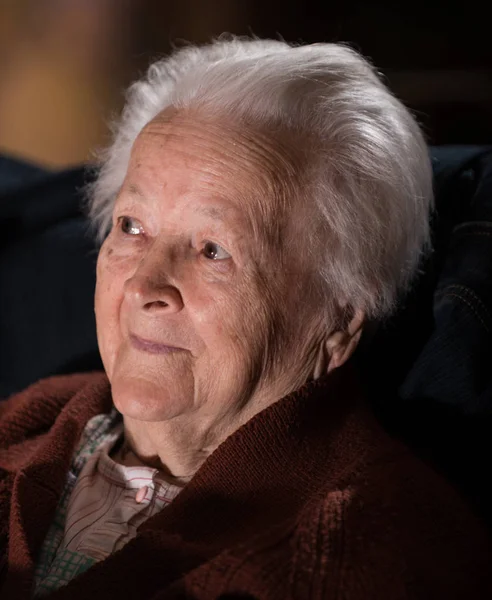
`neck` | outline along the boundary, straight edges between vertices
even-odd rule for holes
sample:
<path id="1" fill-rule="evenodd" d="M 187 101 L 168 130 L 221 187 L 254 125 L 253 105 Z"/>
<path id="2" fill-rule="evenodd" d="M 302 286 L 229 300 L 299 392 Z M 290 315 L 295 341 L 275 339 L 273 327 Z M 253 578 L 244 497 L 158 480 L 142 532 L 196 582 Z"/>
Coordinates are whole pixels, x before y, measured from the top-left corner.
<path id="1" fill-rule="evenodd" d="M 230 403 L 222 412 L 211 417 L 199 410 L 191 415 L 184 415 L 165 421 L 143 421 L 124 416 L 125 444 L 143 464 L 159 469 L 172 483 L 181 484 L 188 482 L 200 468 L 207 459 L 218 447 L 228 437 L 257 414 L 280 399 L 303 387 L 308 380 L 316 379 L 326 372 L 325 353 L 320 351 L 320 345 L 311 344 L 304 369 L 299 372 L 299 367 L 286 370 L 286 374 L 281 378 L 277 378 L 275 385 L 269 385 L 258 389 L 248 401 L 237 405 Z"/>
<path id="2" fill-rule="evenodd" d="M 261 405 L 256 411 L 250 404 L 237 413 L 224 415 L 219 419 L 215 419 L 212 423 L 203 415 L 198 413 L 191 418 L 184 416 L 165 421 L 148 422 L 133 419 L 124 415 L 125 446 L 144 464 L 159 469 L 172 483 L 183 484 L 190 480 L 206 460 L 226 438 L 268 404 Z"/>
<path id="3" fill-rule="evenodd" d="M 279 519 L 279 514 L 306 498 L 306 493 L 314 493 L 318 485 L 326 486 L 327 480 L 344 480 L 348 473 L 346 466 L 360 463 L 370 445 L 365 439 L 366 434 L 372 435 L 372 426 L 368 427 L 365 409 L 354 411 L 360 400 L 353 371 L 342 376 L 339 368 L 328 376 L 310 382 L 298 391 L 273 404 L 252 418 L 218 447 L 189 482 L 165 515 L 157 515 L 154 525 L 171 532 L 177 522 L 185 523 L 195 542 L 197 530 L 203 530 L 210 544 L 210 525 L 217 522 L 225 535 L 230 535 L 230 528 L 235 525 L 228 519 L 238 511 L 244 518 L 240 525 L 250 531 L 256 514 L 264 524 L 267 512 Z M 220 544 L 220 536 L 214 534 L 214 544 Z M 340 471 L 335 465 L 345 465 Z"/>
<path id="4" fill-rule="evenodd" d="M 214 415 L 213 419 L 199 411 L 191 415 L 184 415 L 165 421 L 141 421 L 124 415 L 125 446 L 144 464 L 160 470 L 164 476 L 174 483 L 181 484 L 188 482 L 208 458 L 224 440 L 257 414 L 281 398 L 292 392 L 296 388 L 263 391 L 233 411 L 229 406 L 227 411 L 219 415 Z"/>
<path id="5" fill-rule="evenodd" d="M 147 422 L 137 420 L 124 416 L 124 444 L 118 458 L 124 460 L 124 454 L 130 452 L 145 465 L 158 469 L 171 483 L 183 484 L 188 482 L 216 447 L 207 443 L 206 437 L 202 435 L 191 426 L 183 428 L 168 422 Z"/>

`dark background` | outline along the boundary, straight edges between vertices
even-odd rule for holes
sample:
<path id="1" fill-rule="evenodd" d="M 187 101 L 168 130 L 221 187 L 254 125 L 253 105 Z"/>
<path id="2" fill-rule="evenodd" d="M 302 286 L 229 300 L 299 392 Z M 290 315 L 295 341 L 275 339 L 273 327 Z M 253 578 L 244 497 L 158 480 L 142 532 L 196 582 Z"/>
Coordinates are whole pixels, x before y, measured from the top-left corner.
<path id="1" fill-rule="evenodd" d="M 27 0 L 0 0 L 0 150 L 53 167 L 67 166 L 91 159 L 93 150 L 107 142 L 108 121 L 121 110 L 123 89 L 144 71 L 150 60 L 168 53 L 173 43 L 207 41 L 225 31 L 237 34 L 277 37 L 293 42 L 346 41 L 372 60 L 395 93 L 411 108 L 423 127 L 430 143 L 492 143 L 492 71 L 491 26 L 486 6 L 475 0 L 464 2 L 423 2 L 287 0 Z"/>

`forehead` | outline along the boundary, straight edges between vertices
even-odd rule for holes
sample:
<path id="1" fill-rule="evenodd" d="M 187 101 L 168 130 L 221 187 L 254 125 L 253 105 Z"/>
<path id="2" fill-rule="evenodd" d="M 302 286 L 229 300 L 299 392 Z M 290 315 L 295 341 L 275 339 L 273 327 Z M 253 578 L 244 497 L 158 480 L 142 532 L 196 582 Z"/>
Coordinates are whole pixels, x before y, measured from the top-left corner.
<path id="1" fill-rule="evenodd" d="M 223 119 L 219 119 L 189 111 L 167 110 L 160 114 L 143 129 L 134 144 L 126 183 L 128 189 L 140 191 L 144 195 L 166 192 L 166 201 L 179 201 L 185 197 L 208 207 L 208 211 L 212 213 L 228 206 L 238 209 L 254 221 L 260 221 L 263 225 L 277 219 L 292 207 L 294 182 L 300 166 L 289 143 L 278 135 L 261 131 Z"/>

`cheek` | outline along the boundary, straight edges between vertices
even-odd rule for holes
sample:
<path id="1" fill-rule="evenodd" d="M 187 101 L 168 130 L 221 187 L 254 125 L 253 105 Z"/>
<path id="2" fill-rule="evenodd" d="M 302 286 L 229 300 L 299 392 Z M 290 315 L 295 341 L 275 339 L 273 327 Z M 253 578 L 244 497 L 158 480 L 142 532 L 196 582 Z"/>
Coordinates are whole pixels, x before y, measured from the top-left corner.
<path id="1" fill-rule="evenodd" d="M 105 366 L 110 356 L 116 352 L 118 343 L 119 327 L 119 314 L 123 293 L 124 283 L 129 276 L 131 265 L 131 260 L 116 253 L 107 240 L 101 249 L 97 263 L 97 274 L 95 294 L 95 312 L 99 347 Z"/>
<path id="2" fill-rule="evenodd" d="M 110 245 L 109 247 L 107 240 L 101 249 L 98 257 L 96 275 L 95 304 L 96 317 L 106 315 L 109 308 L 113 304 L 113 300 L 116 292 L 115 285 L 115 278 L 113 273 L 112 264 L 115 261 L 112 259 L 114 252 Z"/>
<path id="3" fill-rule="evenodd" d="M 245 361 L 249 363 L 255 360 L 255 356 L 264 345 L 264 337 L 261 333 L 266 330 L 267 312 L 261 297 L 251 285 L 229 286 L 213 285 L 194 293 L 192 303 L 187 304 L 189 311 L 193 314 L 193 318 L 197 331 L 209 349 L 213 349 L 213 356 L 226 356 L 227 360 Z"/>
<path id="4" fill-rule="evenodd" d="M 96 293 L 96 311 L 99 306 L 104 310 L 105 305 L 112 305 L 118 298 L 122 296 L 125 281 L 130 278 L 136 267 L 136 260 L 135 253 L 128 252 L 124 253 L 115 249 L 108 238 L 104 243 L 100 251 L 97 262 Z"/>

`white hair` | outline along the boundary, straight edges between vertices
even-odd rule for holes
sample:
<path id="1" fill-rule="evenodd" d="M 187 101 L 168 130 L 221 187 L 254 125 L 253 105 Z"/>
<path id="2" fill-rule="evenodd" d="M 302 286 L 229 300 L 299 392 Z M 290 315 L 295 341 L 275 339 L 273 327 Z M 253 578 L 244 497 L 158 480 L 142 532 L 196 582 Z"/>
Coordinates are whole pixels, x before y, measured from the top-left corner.
<path id="1" fill-rule="evenodd" d="M 320 261 L 319 272 L 332 302 L 362 310 L 371 318 L 380 318 L 391 312 L 400 293 L 406 291 L 417 268 L 422 253 L 429 245 L 429 213 L 433 205 L 432 174 L 427 147 L 416 121 L 405 107 L 388 90 L 369 63 L 346 45 L 323 43 L 295 47 L 282 41 L 232 38 L 222 38 L 208 45 L 186 47 L 151 65 L 144 77 L 129 88 L 125 107 L 112 144 L 103 156 L 102 166 L 90 192 L 89 213 L 102 240 L 110 228 L 113 205 L 126 174 L 133 142 L 145 125 L 166 108 L 206 108 L 218 115 L 236 116 L 263 130 L 273 124 L 299 135 L 299 144 L 311 139 L 310 184 L 301 191 L 318 211 L 317 230 L 323 234 L 324 248 L 314 254 Z M 318 237 L 306 230 L 306 244 Z"/>

